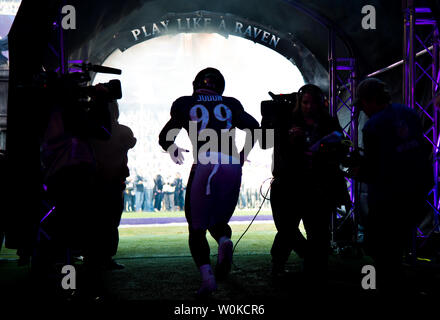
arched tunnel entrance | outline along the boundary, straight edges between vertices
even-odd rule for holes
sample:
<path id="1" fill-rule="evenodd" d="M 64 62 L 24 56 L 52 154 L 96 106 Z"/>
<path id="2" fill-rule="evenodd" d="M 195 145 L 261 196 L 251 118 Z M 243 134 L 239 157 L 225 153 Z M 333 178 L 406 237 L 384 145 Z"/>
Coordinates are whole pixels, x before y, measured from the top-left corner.
<path id="1" fill-rule="evenodd" d="M 132 28 L 114 31 L 110 41 L 98 53 L 88 52 L 92 56 L 98 58 L 100 64 L 122 69 L 122 75 L 118 78 L 122 81 L 123 97 L 120 101 L 120 122 L 131 127 L 138 141 L 136 147 L 129 152 L 129 164 L 132 182 L 141 176 L 152 189 L 152 182 L 158 173 L 168 180 L 172 181 L 178 171 L 186 182 L 192 162 L 189 153 L 183 167 L 173 164 L 157 143 L 157 138 L 161 128 L 169 118 L 170 106 L 177 97 L 192 94 L 192 81 L 199 70 L 209 66 L 215 67 L 222 72 L 226 80 L 225 95 L 234 97 L 240 100 L 247 111 L 261 122 L 260 103 L 264 100 L 270 100 L 268 90 L 277 93 L 289 93 L 297 91 L 304 83 L 314 83 L 322 87 L 325 93 L 328 89 L 328 73 L 311 52 L 290 34 L 285 34 L 266 26 L 235 15 L 204 11 L 198 11 L 189 13 L 171 13 L 147 23 L 142 23 Z M 242 189 L 244 193 L 257 194 L 261 202 L 260 187 L 264 181 L 271 177 L 272 150 L 261 150 L 257 145 L 249 156 L 250 164 L 245 166 L 243 170 Z M 190 150 L 191 146 L 186 134 L 182 131 L 176 141 Z M 93 83 L 104 82 L 116 77 L 97 73 Z M 238 132 L 239 146 L 244 144 L 244 132 Z M 80 55 L 72 54 L 80 59 Z"/>

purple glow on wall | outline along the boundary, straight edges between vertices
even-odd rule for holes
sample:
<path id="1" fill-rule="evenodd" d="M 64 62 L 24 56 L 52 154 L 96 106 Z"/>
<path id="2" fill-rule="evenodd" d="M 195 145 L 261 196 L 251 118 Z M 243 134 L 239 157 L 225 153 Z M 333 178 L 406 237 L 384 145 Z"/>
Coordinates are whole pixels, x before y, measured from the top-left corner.
<path id="1" fill-rule="evenodd" d="M 80 69 L 70 68 L 69 71 L 71 73 L 78 73 L 83 71 Z"/>
<path id="2" fill-rule="evenodd" d="M 425 236 L 422 231 L 418 228 L 417 229 L 417 230 L 420 235 L 419 237 L 425 238 Z"/>
<path id="3" fill-rule="evenodd" d="M 351 71 L 352 69 L 352 67 L 348 66 L 337 66 L 337 70 L 346 70 Z"/>
<path id="4" fill-rule="evenodd" d="M 103 126 L 100 128 L 104 129 L 104 130 L 111 138 L 112 134 Z"/>
<path id="5" fill-rule="evenodd" d="M 440 72 L 439 70 L 437 77 L 435 86 L 435 90 L 437 93 L 439 85 L 440 81 Z"/>

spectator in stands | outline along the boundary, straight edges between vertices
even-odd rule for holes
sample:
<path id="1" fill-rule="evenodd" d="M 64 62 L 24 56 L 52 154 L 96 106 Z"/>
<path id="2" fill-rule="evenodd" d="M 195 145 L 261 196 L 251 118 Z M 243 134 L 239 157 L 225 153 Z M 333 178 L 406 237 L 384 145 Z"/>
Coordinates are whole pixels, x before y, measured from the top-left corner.
<path id="1" fill-rule="evenodd" d="M 167 211 L 174 211 L 174 195 L 175 187 L 172 180 L 171 176 L 168 176 L 165 183 L 163 191 L 164 195 L 164 204 Z"/>
<path id="2" fill-rule="evenodd" d="M 184 207 L 184 203 L 183 192 L 184 191 L 183 182 L 181 176 L 179 172 L 177 172 L 176 175 L 176 177 L 173 183 L 174 187 L 175 187 L 174 194 L 174 203 L 176 208 L 180 211 L 182 211 Z"/>
<path id="3" fill-rule="evenodd" d="M 142 205 L 144 201 L 144 188 L 143 179 L 139 174 L 136 176 L 135 185 L 135 207 L 138 212 L 142 211 Z"/>
<path id="4" fill-rule="evenodd" d="M 152 193 L 154 186 L 155 185 L 149 175 L 148 177 L 144 177 L 143 183 L 144 187 L 144 200 L 142 206 L 142 210 L 146 212 L 148 212 L 153 211 L 152 198 Z"/>
<path id="5" fill-rule="evenodd" d="M 164 185 L 162 177 L 159 173 L 154 181 L 154 183 L 155 183 L 153 191 L 154 201 L 154 210 L 157 212 L 161 211 L 163 195 L 163 187 Z"/>
<path id="6" fill-rule="evenodd" d="M 131 177 L 128 177 L 126 181 L 126 187 L 124 193 L 124 210 L 127 212 L 133 212 L 134 210 L 133 201 L 133 194 L 132 194 L 134 187 Z"/>

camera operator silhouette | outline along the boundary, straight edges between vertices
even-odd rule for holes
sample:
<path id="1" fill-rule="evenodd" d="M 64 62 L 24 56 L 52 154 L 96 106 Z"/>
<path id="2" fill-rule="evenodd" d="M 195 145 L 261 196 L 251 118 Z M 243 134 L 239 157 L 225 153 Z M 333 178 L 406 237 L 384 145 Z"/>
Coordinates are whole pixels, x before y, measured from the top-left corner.
<path id="1" fill-rule="evenodd" d="M 276 108 L 288 108 L 288 110 L 279 111 L 275 116 L 263 115 L 262 128 L 273 128 L 275 132 L 274 147 L 273 179 L 270 197 L 273 216 L 277 232 L 271 249 L 272 263 L 272 275 L 276 278 L 285 274 L 285 265 L 293 249 L 299 257 L 304 258 L 304 270 L 309 279 L 317 283 L 326 279 L 329 243 L 329 227 L 332 212 L 340 205 L 349 203 L 349 199 L 345 181 L 339 168 L 339 164 L 344 154 L 340 144 L 334 148 L 320 142 L 330 135 L 342 137 L 342 130 L 337 119 L 330 116 L 326 108 L 323 94 L 320 88 L 312 84 L 307 84 L 299 89 L 294 107 L 289 109 L 286 105 L 272 106 Z M 307 235 L 307 241 L 299 229 L 299 223 L 302 218 Z"/>

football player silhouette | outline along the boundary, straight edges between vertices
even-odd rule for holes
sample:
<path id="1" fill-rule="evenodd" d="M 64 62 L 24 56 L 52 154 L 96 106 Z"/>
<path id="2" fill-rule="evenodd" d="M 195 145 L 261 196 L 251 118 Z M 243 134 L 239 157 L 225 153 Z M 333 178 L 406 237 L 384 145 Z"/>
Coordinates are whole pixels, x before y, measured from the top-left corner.
<path id="1" fill-rule="evenodd" d="M 192 256 L 202 276 L 202 284 L 197 293 L 201 295 L 209 294 L 217 289 L 216 280 L 225 278 L 230 271 L 232 262 L 233 244 L 231 238 L 232 231 L 228 224 L 237 204 L 241 182 L 242 166 L 254 144 L 254 129 L 259 128 L 259 123 L 250 115 L 246 112 L 240 102 L 235 98 L 223 96 L 225 81 L 219 70 L 212 68 L 206 68 L 198 73 L 193 82 L 193 95 L 178 98 L 171 107 L 171 119 L 166 123 L 159 136 L 159 144 L 168 152 L 175 163 L 183 164 L 183 152 L 188 151 L 177 146 L 173 141 L 182 127 L 186 129 L 192 142 L 194 162 L 188 181 L 185 203 L 185 214 L 189 229 L 189 245 Z M 214 275 L 210 262 L 210 249 L 206 236 L 207 229 L 218 244 L 218 257 Z M 247 144 L 239 154 L 235 141 L 235 127 L 246 131 Z"/>

